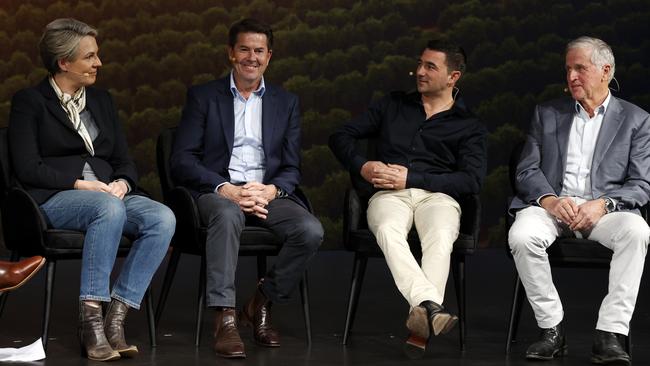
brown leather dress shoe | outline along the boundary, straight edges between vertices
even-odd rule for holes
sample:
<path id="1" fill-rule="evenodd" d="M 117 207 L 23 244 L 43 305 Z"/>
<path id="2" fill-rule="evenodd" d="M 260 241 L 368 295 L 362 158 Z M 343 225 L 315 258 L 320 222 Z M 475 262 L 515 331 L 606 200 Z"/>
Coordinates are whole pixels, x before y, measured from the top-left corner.
<path id="1" fill-rule="evenodd" d="M 280 340 L 279 333 L 271 326 L 271 302 L 265 296 L 258 287 L 253 297 L 244 307 L 240 315 L 240 322 L 244 325 L 253 325 L 253 335 L 255 342 L 262 346 L 271 347 L 280 347 Z"/>
<path id="2" fill-rule="evenodd" d="M 232 308 L 225 308 L 216 311 L 215 320 L 215 328 L 214 335 L 215 339 L 214 348 L 217 355 L 226 358 L 245 358 L 244 345 L 239 335 L 236 324 L 236 311 Z"/>
<path id="3" fill-rule="evenodd" d="M 17 262 L 10 262 L 0 261 L 0 292 L 10 291 L 20 287 L 25 283 L 42 267 L 45 262 L 45 258 L 38 256 L 27 258 Z"/>

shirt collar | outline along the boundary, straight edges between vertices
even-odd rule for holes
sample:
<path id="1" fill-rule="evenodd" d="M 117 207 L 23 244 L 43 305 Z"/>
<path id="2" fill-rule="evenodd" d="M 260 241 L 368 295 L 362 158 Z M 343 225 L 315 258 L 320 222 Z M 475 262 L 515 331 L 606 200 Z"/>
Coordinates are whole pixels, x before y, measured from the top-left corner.
<path id="1" fill-rule="evenodd" d="M 243 98 L 240 93 L 236 87 L 234 80 L 233 72 L 231 70 L 230 75 L 230 89 L 234 97 L 239 97 Z M 259 86 L 253 93 L 262 98 L 264 94 L 266 89 L 265 88 L 265 82 L 263 76 L 262 78 Z"/>
<path id="2" fill-rule="evenodd" d="M 604 114 L 608 106 L 611 99 L 611 94 L 608 89 L 608 94 L 607 96 L 601 105 L 595 108 L 596 113 L 594 114 Z M 580 114 L 585 113 L 583 114 L 587 115 L 587 113 L 583 106 L 577 101 L 575 101 L 575 109 L 576 113 Z"/>
<path id="3" fill-rule="evenodd" d="M 455 114 L 462 118 L 469 118 L 474 116 L 469 110 L 466 105 L 462 97 L 461 98 L 458 94 L 452 106 L 449 110 L 438 113 L 442 116 L 450 115 Z M 422 106 L 422 102 L 421 95 L 418 91 L 412 91 L 405 94 L 404 96 L 407 100 L 420 106 Z"/>

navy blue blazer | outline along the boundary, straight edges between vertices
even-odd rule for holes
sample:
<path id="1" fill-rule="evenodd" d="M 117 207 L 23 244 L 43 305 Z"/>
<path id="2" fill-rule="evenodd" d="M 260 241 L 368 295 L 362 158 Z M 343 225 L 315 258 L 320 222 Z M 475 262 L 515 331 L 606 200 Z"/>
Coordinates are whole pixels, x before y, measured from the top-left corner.
<path id="1" fill-rule="evenodd" d="M 176 184 L 181 185 L 189 189 L 196 199 L 200 194 L 213 192 L 219 184 L 230 181 L 228 168 L 233 150 L 234 130 L 234 108 L 229 76 L 189 88 L 180 123 L 177 129 L 171 157 L 171 172 Z M 262 98 L 262 138 L 266 161 L 266 169 L 262 184 L 273 184 L 291 196 L 300 180 L 300 118 L 298 97 L 278 87 L 267 83 L 265 92 Z"/>
<path id="2" fill-rule="evenodd" d="M 107 183 L 119 178 L 126 179 L 134 190 L 130 194 L 138 193 L 136 188 L 137 176 L 135 164 L 128 154 L 127 142 L 121 128 L 116 109 L 109 92 L 90 87 L 86 87 L 86 107 L 92 115 L 100 133 L 93 142 L 95 156 L 89 155 L 81 138 L 62 108 L 56 95 L 47 78 L 36 86 L 18 91 L 12 99 L 8 130 L 10 154 L 16 177 L 39 205 L 59 191 L 74 189 L 74 181 L 81 179 L 85 163 L 89 164 L 100 181 Z"/>

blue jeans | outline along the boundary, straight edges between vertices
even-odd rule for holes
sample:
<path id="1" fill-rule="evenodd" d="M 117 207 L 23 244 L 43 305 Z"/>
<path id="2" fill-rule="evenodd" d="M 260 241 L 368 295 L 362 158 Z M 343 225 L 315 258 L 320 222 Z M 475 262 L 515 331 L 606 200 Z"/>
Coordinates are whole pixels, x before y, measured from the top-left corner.
<path id="1" fill-rule="evenodd" d="M 50 226 L 57 229 L 77 230 L 86 232 L 83 249 L 81 275 L 80 300 L 110 301 L 111 297 L 121 301 L 132 308 L 139 309 L 141 301 L 152 278 L 164 257 L 175 229 L 175 217 L 168 207 L 145 197 L 136 195 L 126 196 L 121 200 L 107 193 L 81 190 L 68 190 L 57 193 L 42 204 L 41 208 Z M 122 234 L 134 240 L 131 248 L 110 294 L 110 275 L 113 268 Z"/>

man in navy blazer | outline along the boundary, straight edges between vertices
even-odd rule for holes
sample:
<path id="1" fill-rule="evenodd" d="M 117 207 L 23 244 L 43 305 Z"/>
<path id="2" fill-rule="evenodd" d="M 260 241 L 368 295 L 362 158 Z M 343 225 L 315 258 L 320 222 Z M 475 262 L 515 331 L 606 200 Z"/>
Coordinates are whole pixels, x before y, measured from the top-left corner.
<path id="1" fill-rule="evenodd" d="M 274 348 L 280 345 L 278 332 L 272 328 L 270 320 L 270 305 L 287 301 L 306 268 L 308 260 L 314 256 L 323 239 L 323 229 L 319 221 L 307 211 L 303 202 L 294 193 L 300 179 L 300 122 L 298 98 L 276 86 L 265 83 L 263 74 L 271 58 L 273 35 L 269 26 L 253 19 L 245 19 L 234 24 L 229 31 L 228 55 L 232 64 L 232 72 L 227 77 L 190 88 L 175 139 L 171 161 L 171 171 L 177 183 L 190 189 L 196 199 L 202 221 L 207 226 L 206 259 L 206 306 L 216 309 L 215 326 L 215 350 L 218 356 L 230 358 L 245 358 L 244 347 L 236 328 L 235 305 L 235 273 L 237 264 L 240 235 L 246 224 L 269 228 L 285 241 L 274 265 L 260 282 L 254 296 L 244 307 L 238 321 L 253 324 L 255 343 Z"/>
<path id="2" fill-rule="evenodd" d="M 540 340 L 531 345 L 526 352 L 526 358 L 547 360 L 567 353 L 567 347 L 564 335 L 564 313 L 560 299 L 552 280 L 546 249 L 560 236 L 575 236 L 597 241 L 613 251 L 610 267 L 608 292 L 601 304 L 593 343 L 591 359 L 593 363 L 625 365 L 630 364 L 630 358 L 622 346 L 634 309 L 650 236 L 650 229 L 639 213 L 639 208 L 648 203 L 650 192 L 650 115 L 639 107 L 611 95 L 608 85 L 614 75 L 615 63 L 611 48 L 601 40 L 589 37 L 581 37 L 569 43 L 566 52 L 566 78 L 572 99 L 565 98 L 540 105 L 536 109 L 516 173 L 516 197 L 509 208 L 517 216 L 509 234 L 509 243 L 518 272 L 542 332 Z"/>

